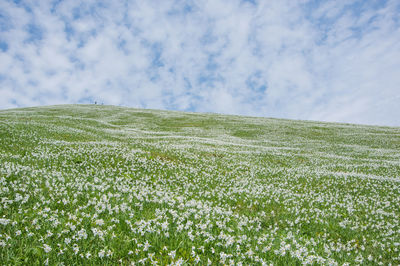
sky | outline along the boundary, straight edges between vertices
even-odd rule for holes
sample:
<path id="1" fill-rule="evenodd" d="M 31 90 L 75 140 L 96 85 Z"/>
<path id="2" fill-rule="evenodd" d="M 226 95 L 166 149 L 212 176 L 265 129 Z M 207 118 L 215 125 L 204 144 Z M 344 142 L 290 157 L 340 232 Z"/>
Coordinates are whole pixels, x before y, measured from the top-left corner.
<path id="1" fill-rule="evenodd" d="M 99 0 L 71 1 L 48 0 L 16 1 L 0 0 L 0 109 L 43 105 L 99 103 L 140 108 L 233 114 L 254 116 L 394 126 L 400 126 L 400 0 L 331 1 L 327 0 L 215 0 L 103 1 Z"/>

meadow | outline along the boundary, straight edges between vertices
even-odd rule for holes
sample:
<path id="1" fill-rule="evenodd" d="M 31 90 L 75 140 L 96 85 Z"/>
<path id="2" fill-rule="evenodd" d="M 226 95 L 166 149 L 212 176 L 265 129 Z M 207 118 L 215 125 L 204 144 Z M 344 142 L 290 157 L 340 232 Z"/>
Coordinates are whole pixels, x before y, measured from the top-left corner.
<path id="1" fill-rule="evenodd" d="M 400 265 L 400 128 L 235 116 L 150 110 L 98 105 L 61 105 L 0 111 L 0 262 L 4 265 L 34 264 L 63 265 L 85 264 L 94 265 L 221 265 L 302 265 Z"/>

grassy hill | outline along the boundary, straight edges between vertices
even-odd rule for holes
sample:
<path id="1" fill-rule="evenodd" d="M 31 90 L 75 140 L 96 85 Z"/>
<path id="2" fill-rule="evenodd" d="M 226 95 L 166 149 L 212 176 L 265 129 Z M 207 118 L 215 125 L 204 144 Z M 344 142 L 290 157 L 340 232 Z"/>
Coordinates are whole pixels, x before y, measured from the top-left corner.
<path id="1" fill-rule="evenodd" d="M 83 105 L 63 105 L 0 111 L 0 261 L 4 264 L 129 264 L 133 262 L 147 264 L 256 264 L 271 263 L 281 265 L 306 263 L 323 264 L 400 264 L 400 128 L 381 127 L 221 115 L 133 109 L 113 106 Z"/>

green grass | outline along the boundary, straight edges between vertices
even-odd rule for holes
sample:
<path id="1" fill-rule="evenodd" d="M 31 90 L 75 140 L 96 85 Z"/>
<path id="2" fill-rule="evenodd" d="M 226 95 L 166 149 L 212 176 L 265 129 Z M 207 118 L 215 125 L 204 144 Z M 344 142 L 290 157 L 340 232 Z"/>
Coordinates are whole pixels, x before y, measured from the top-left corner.
<path id="1" fill-rule="evenodd" d="M 139 263 L 164 265 L 171 264 L 254 264 L 299 265 L 303 263 L 316 264 L 400 264 L 400 128 L 206 114 L 136 109 L 111 106 L 85 105 L 63 105 L 0 111 L 0 261 L 6 265 L 31 264 L 102 264 L 107 265 Z"/>

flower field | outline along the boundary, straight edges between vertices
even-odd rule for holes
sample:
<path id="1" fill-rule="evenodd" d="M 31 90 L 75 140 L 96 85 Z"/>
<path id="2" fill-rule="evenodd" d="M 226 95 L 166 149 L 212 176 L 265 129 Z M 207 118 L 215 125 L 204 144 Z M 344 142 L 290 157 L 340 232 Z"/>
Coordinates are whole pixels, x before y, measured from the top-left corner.
<path id="1" fill-rule="evenodd" d="M 344 124 L 149 110 L 97 105 L 64 105 L 0 111 L 0 264 L 38 264 L 61 265 L 79 264 L 128 265 L 220 265 L 293 265 L 308 264 L 339 265 L 400 265 L 400 128 L 380 127 Z"/>

